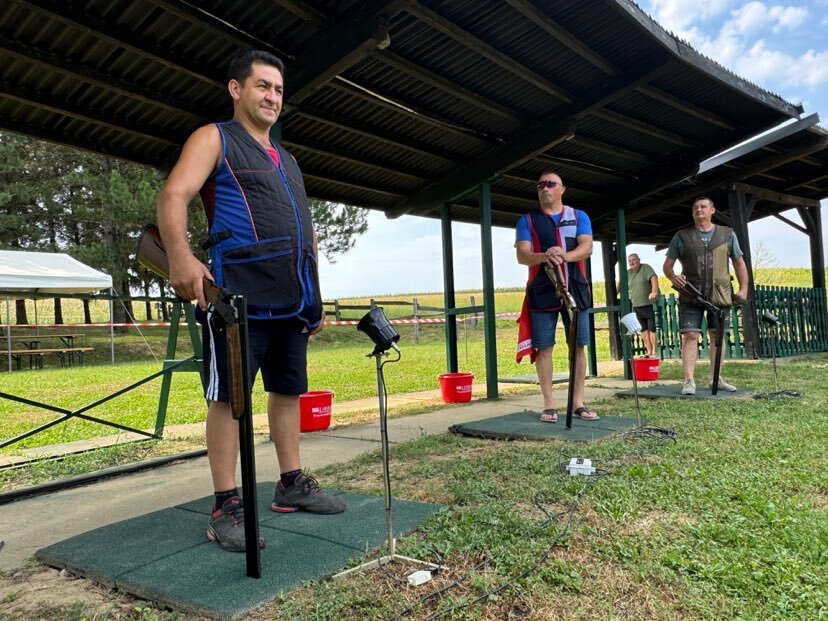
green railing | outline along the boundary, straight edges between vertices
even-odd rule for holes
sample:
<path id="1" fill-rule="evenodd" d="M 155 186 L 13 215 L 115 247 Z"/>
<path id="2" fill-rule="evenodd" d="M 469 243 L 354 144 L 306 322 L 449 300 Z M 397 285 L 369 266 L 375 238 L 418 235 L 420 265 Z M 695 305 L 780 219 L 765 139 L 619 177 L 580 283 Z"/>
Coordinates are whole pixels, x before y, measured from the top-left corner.
<path id="1" fill-rule="evenodd" d="M 760 318 L 766 310 L 776 316 L 780 322 L 778 328 L 777 356 L 787 356 L 828 351 L 828 325 L 826 325 L 826 294 L 825 289 L 782 287 L 757 286 L 756 291 L 756 302 L 757 314 Z M 773 345 L 773 327 L 759 320 L 760 344 L 760 356 L 771 357 Z"/>
<path id="2" fill-rule="evenodd" d="M 778 329 L 777 357 L 828 351 L 828 328 L 825 289 L 756 286 L 756 305 L 761 357 L 771 357 L 773 352 L 773 328 L 759 319 L 766 310 L 781 320 Z M 668 296 L 661 295 L 654 305 L 657 339 L 657 349 L 661 359 L 681 359 L 681 343 L 678 318 L 678 300 L 673 293 Z M 730 310 L 731 325 L 724 341 L 726 358 L 740 359 L 745 357 L 742 309 L 733 306 Z M 709 355 L 707 326 L 704 320 L 702 327 L 702 337 L 699 349 L 699 357 Z M 647 352 L 640 338 L 634 338 L 633 343 L 633 355 L 642 355 Z"/>

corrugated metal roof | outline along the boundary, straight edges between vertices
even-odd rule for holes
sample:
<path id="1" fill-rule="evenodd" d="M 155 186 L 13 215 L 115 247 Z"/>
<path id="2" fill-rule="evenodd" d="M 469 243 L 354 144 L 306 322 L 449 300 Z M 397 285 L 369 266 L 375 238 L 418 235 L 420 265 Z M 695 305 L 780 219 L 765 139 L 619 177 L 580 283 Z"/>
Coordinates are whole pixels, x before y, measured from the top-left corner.
<path id="1" fill-rule="evenodd" d="M 177 0 L 10 0 L 0 18 L 0 127 L 159 166 L 171 165 L 188 134 L 201 125 L 233 114 L 224 82 L 227 60 L 244 47 L 268 49 L 286 60 L 286 94 L 281 136 L 304 168 L 309 195 L 381 210 L 394 216 L 409 213 L 434 216 L 440 203 L 455 201 L 458 220 L 478 221 L 474 193 L 456 198 L 481 180 L 493 179 L 494 224 L 510 226 L 535 204 L 534 180 L 541 171 L 555 168 L 565 178 L 569 203 L 588 208 L 596 221 L 605 228 L 618 206 L 636 199 L 636 210 L 683 195 L 681 189 L 662 189 L 690 175 L 701 160 L 800 113 L 801 109 L 723 69 L 659 27 L 631 1 L 586 2 L 579 0 L 302 0 L 254 0 L 242 3 Z M 744 182 L 812 199 L 828 196 L 825 152 L 819 150 L 749 177 Z M 805 137 L 791 137 L 715 172 L 733 172 L 731 182 L 761 159 L 816 141 L 811 130 Z M 660 213 L 651 213 L 638 224 L 631 218 L 632 238 L 647 234 L 676 208 L 670 204 Z"/>

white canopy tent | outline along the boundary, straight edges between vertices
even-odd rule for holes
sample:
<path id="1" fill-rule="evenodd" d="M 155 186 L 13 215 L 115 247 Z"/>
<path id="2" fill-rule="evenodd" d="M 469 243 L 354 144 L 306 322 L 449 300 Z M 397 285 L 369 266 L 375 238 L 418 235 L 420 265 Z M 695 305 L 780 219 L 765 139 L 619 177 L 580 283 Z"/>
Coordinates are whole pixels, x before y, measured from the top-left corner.
<path id="1" fill-rule="evenodd" d="M 22 251 L 10 251 L 0 250 L 0 290 L 6 293 L 6 328 L 9 368 L 11 372 L 11 339 L 10 302 L 11 298 L 30 297 L 26 294 L 60 294 L 89 293 L 112 288 L 112 277 L 91 267 L 66 254 Z"/>
<path id="2" fill-rule="evenodd" d="M 48 293 L 89 293 L 112 287 L 112 277 L 86 265 L 66 254 L 22 251 L 8 251 L 0 250 L 0 291 Z"/>

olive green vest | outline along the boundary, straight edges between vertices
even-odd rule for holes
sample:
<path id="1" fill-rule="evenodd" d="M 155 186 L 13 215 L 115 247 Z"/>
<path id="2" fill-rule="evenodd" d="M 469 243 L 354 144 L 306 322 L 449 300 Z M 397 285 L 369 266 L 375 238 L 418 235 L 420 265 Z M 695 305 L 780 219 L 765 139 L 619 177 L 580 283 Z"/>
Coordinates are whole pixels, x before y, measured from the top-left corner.
<path id="1" fill-rule="evenodd" d="M 683 229 L 678 232 L 683 245 L 683 252 L 680 258 L 682 265 L 682 274 L 701 291 L 705 299 L 720 307 L 732 306 L 732 289 L 728 261 L 728 242 L 732 234 L 732 228 L 716 225 L 713 235 L 707 245 L 702 241 L 694 227 Z M 682 294 L 679 300 L 685 304 L 692 301 Z"/>

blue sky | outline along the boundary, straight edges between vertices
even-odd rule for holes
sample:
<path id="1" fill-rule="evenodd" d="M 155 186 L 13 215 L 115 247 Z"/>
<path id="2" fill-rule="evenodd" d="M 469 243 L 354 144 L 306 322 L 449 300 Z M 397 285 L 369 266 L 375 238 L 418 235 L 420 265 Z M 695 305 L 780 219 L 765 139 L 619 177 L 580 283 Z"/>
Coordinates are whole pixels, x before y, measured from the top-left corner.
<path id="1" fill-rule="evenodd" d="M 687 41 L 697 50 L 740 75 L 794 103 L 802 103 L 807 113 L 819 112 L 822 127 L 828 127 L 828 0 L 813 0 L 788 4 L 737 0 L 639 0 L 639 5 L 665 27 Z M 323 296 L 327 299 L 357 295 L 381 295 L 442 290 L 442 264 L 439 220 L 405 217 L 388 221 L 382 213 L 371 211 L 368 231 L 348 254 L 338 256 L 334 265 L 322 260 L 320 271 Z M 807 266 L 809 262 L 808 242 L 805 236 L 773 217 L 750 225 L 752 247 L 762 244 L 778 266 Z M 454 224 L 454 236 L 456 287 L 460 289 L 480 288 L 481 284 L 479 226 Z M 500 287 L 523 286 L 527 268 L 517 265 L 513 248 L 514 231 L 497 227 L 493 232 L 495 272 L 495 286 Z M 664 252 L 656 253 L 651 246 L 630 246 L 630 252 L 636 252 L 659 272 L 664 258 Z M 593 277 L 602 280 L 600 244 L 596 244 L 593 257 Z M 823 231 L 828 235 L 828 204 L 823 201 Z M 795 212 L 787 212 L 786 217 L 801 223 Z"/>

